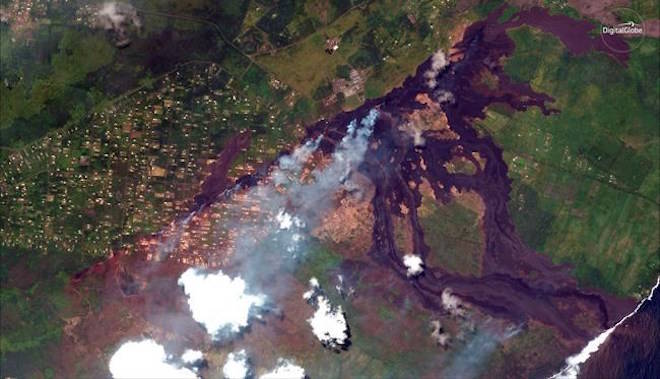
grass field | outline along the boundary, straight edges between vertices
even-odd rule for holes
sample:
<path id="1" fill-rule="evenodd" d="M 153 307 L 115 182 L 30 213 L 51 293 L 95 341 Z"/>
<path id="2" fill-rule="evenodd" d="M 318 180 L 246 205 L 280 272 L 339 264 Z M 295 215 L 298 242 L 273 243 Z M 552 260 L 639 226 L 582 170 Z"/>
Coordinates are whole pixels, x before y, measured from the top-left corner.
<path id="1" fill-rule="evenodd" d="M 322 83 L 335 79 L 336 67 L 343 65 L 348 65 L 354 68 L 369 68 L 364 96 L 368 98 L 380 96 L 402 82 L 404 78 L 414 72 L 416 66 L 439 47 L 448 47 L 447 33 L 458 21 L 454 16 L 452 3 L 440 6 L 428 1 L 420 1 L 412 3 L 388 0 L 369 3 L 362 7 L 353 8 L 327 25 L 319 28 L 309 36 L 271 53 L 256 56 L 257 61 L 300 93 L 310 97 Z M 327 54 L 324 49 L 326 37 L 340 37 L 340 47 L 333 55 Z"/>
<path id="2" fill-rule="evenodd" d="M 322 32 L 317 32 L 297 44 L 279 51 L 274 55 L 265 55 L 257 57 L 258 61 L 284 80 L 301 94 L 311 96 L 316 88 L 326 79 L 333 75 L 337 66 L 347 63 L 347 57 L 357 49 L 357 45 L 345 44 L 335 54 L 329 55 L 324 51 L 325 41 Z M 332 34 L 339 34 L 356 26 L 361 19 L 359 10 L 354 10 L 337 21 L 332 25 L 326 28 L 325 33 Z"/>
<path id="3" fill-rule="evenodd" d="M 485 244 L 477 213 L 465 207 L 455 200 L 446 205 L 438 205 L 430 198 L 424 196 L 422 207 L 424 211 L 420 213 L 420 222 L 424 231 L 424 240 L 431 250 L 426 264 L 431 267 L 440 267 L 450 272 L 478 276 L 480 272 L 480 263 Z"/>

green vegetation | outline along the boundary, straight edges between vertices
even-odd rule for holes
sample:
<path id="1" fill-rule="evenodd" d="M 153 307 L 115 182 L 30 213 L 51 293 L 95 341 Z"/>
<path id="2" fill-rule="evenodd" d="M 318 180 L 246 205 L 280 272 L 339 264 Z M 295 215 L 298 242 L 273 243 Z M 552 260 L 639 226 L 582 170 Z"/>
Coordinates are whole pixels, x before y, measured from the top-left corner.
<path id="1" fill-rule="evenodd" d="M 305 5 L 305 1 L 284 0 L 277 2 L 276 6 L 271 7 L 257 23 L 258 27 L 268 34 L 268 38 L 272 44 L 278 47 L 284 46 L 310 34 L 322 23 L 314 14 L 308 14 Z"/>
<path id="2" fill-rule="evenodd" d="M 327 97 L 332 94 L 332 84 L 329 82 L 324 82 L 319 85 L 315 90 L 312 96 L 313 99 L 319 101 Z"/>
<path id="3" fill-rule="evenodd" d="M 478 4 L 474 6 L 474 10 L 478 17 L 482 18 L 485 17 L 504 3 L 504 0 L 480 0 Z"/>
<path id="4" fill-rule="evenodd" d="M 576 9 L 572 8 L 567 0 L 544 0 L 544 7 L 548 8 L 551 14 L 562 14 L 580 20 L 581 16 Z"/>
<path id="5" fill-rule="evenodd" d="M 568 262 L 575 265 L 575 273 L 583 285 L 599 287 L 620 294 L 633 294 L 648 288 L 660 270 L 659 230 L 660 224 L 660 141 L 658 123 L 660 87 L 659 83 L 658 40 L 648 39 L 632 53 L 626 68 L 601 52 L 577 56 L 568 53 L 557 39 L 528 27 L 509 31 L 516 44 L 515 54 L 506 62 L 505 71 L 515 80 L 531 83 L 535 90 L 549 94 L 557 100 L 552 106 L 560 110 L 559 114 L 544 117 L 537 109 L 508 115 L 491 108 L 481 126 L 492 135 L 505 152 L 504 157 L 509 166 L 513 187 L 509 207 L 518 230 L 530 246 L 549 255 L 557 262 Z"/>
<path id="6" fill-rule="evenodd" d="M 318 241 L 312 241 L 303 258 L 301 263 L 296 267 L 295 274 L 296 278 L 303 283 L 307 283 L 311 277 L 316 277 L 323 283 L 334 283 L 334 277 L 330 275 L 330 271 L 338 268 L 342 260 L 340 255 L 322 244 Z"/>
<path id="7" fill-rule="evenodd" d="M 271 85 L 271 78 L 256 66 L 245 71 L 244 80 L 239 81 L 216 65 L 200 63 L 180 67 L 177 74 L 168 75 L 152 82 L 149 89 L 140 90 L 89 116 L 87 125 L 73 125 L 28 148 L 17 152 L 12 160 L 3 161 L 0 182 L 9 189 L 0 196 L 0 202 L 5 210 L 0 221 L 0 232 L 4 245 L 46 251 L 52 246 L 66 253 L 77 252 L 96 257 L 103 256 L 112 249 L 131 244 L 133 235 L 157 231 L 176 215 L 189 209 L 205 173 L 205 160 L 213 158 L 222 148 L 224 141 L 230 136 L 241 131 L 251 131 L 253 138 L 250 149 L 243 153 L 237 164 L 254 163 L 274 156 L 293 136 L 293 127 L 285 127 L 290 120 L 294 122 L 305 116 L 303 105 L 299 115 L 291 116 L 284 101 L 290 92 L 287 87 Z"/>
<path id="8" fill-rule="evenodd" d="M 278 52 L 274 55 L 265 55 L 256 57 L 258 61 L 299 92 L 310 97 L 323 81 L 328 79 L 328 74 L 335 72 L 337 66 L 347 63 L 344 51 L 349 48 L 342 43 L 340 49 L 332 55 L 328 55 L 325 51 L 325 40 L 323 36 L 324 32 L 319 31 L 295 44 Z M 325 34 L 340 34 L 334 30 L 348 30 L 359 22 L 359 11 L 355 10 L 344 16 L 326 29 Z"/>
<path id="9" fill-rule="evenodd" d="M 499 17 L 498 20 L 499 23 L 503 23 L 509 21 L 519 10 L 517 7 L 513 6 L 508 6 L 502 13 Z"/>
<path id="10" fill-rule="evenodd" d="M 407 288 L 407 284 L 392 278 L 386 267 L 377 267 L 366 270 L 370 272 L 368 278 L 359 278 L 365 271 L 355 270 L 350 283 L 356 294 L 344 299 L 332 288 L 337 282 L 336 276 L 338 267 L 342 260 L 342 256 L 322 245 L 317 241 L 312 241 L 312 246 L 294 272 L 294 277 L 306 286 L 311 276 L 317 277 L 332 305 L 342 305 L 351 331 L 351 347 L 340 355 L 330 353 L 321 349 L 306 349 L 300 359 L 306 362 L 305 369 L 309 376 L 331 378 L 355 377 L 360 378 L 376 378 L 423 377 L 423 373 L 430 371 L 433 363 L 418 365 L 418 361 L 437 362 L 437 347 L 429 336 L 429 322 L 433 313 L 423 308 Z M 381 270 L 382 276 L 375 275 L 373 270 Z M 390 344 L 392 340 L 399 341 L 395 347 Z M 380 332 L 388 329 L 386 334 Z M 282 348 L 287 349 L 286 343 Z"/>
<path id="11" fill-rule="evenodd" d="M 1 313 L 0 364 L 17 361 L 32 365 L 11 370 L 48 379 L 56 374 L 43 358 L 63 334 L 62 325 L 71 304 L 65 288 L 70 276 L 118 247 L 130 249 L 137 235 L 154 232 L 189 209 L 208 166 L 232 134 L 250 131 L 253 143 L 240 154 L 230 174 L 235 176 L 272 158 L 292 142 L 301 124 L 343 106 L 354 107 L 395 87 L 438 47 L 448 48 L 450 28 L 475 14 L 456 12 L 454 1 L 285 1 L 135 0 L 144 18 L 144 28 L 125 49 L 118 50 L 104 32 L 71 23 L 72 14 L 49 8 L 48 18 L 37 23 L 28 44 L 4 22 L 0 24 L 1 79 L 0 88 L 0 208 L 4 209 L 0 218 L 0 303 Z M 660 269 L 657 229 L 660 179 L 657 136 L 658 84 L 647 79 L 658 77 L 658 41 L 649 40 L 634 52 L 626 69 L 599 53 L 576 57 L 567 54 L 557 40 L 525 28 L 511 32 L 519 48 L 505 67 L 509 75 L 555 97 L 561 114 L 547 118 L 535 110 L 511 116 L 492 107 L 482 125 L 504 148 L 514 183 L 510 208 L 518 230 L 528 244 L 560 261 L 574 263 L 581 282 L 627 295 L 645 287 Z M 425 204 L 431 211 L 421 219 L 432 252 L 427 264 L 470 275 L 478 275 L 483 241 L 476 213 L 455 201 L 447 205 Z M 426 368 L 412 367 L 416 354 L 437 354 L 429 345 L 394 353 L 383 338 L 363 338 L 374 319 L 346 306 L 354 332 L 354 345 L 341 364 L 327 364 L 329 353 L 308 367 L 335 367 L 337 378 L 352 372 L 361 377 L 412 376 Z M 385 295 L 367 306 L 379 310 L 380 321 L 392 325 L 406 346 L 417 346 L 430 315 L 416 310 L 407 298 L 403 304 L 395 303 L 404 291 L 371 287 Z M 304 283 L 313 275 L 331 288 L 333 270 L 342 263 L 341 256 L 324 246 L 316 243 L 293 274 Z M 332 82 L 338 77 L 351 82 L 351 69 L 360 69 L 356 92 L 333 94 Z M 483 1 L 475 12 L 482 16 L 501 5 L 502 1 Z M 339 49 L 331 55 L 325 52 L 326 38 L 339 38 Z M 634 1 L 632 5 L 646 15 L 651 12 L 648 1 Z M 499 20 L 503 22 L 514 15 L 516 8 L 509 6 Z M 337 105 L 324 110 L 323 102 L 335 94 Z M 456 162 L 456 172 L 470 172 L 471 168 Z M 368 290 L 370 283 L 359 283 L 359 290 Z"/>
<path id="12" fill-rule="evenodd" d="M 420 211 L 420 222 L 424 231 L 424 241 L 430 248 L 430 253 L 426 263 L 431 267 L 440 267 L 448 271 L 468 275 L 478 276 L 481 271 L 481 258 L 485 245 L 484 238 L 480 227 L 477 213 L 465 207 L 455 200 L 446 205 L 438 205 L 432 198 L 424 197 L 422 207 L 423 211 Z"/>
<path id="13" fill-rule="evenodd" d="M 338 65 L 336 69 L 336 76 L 343 79 L 349 80 L 350 78 L 351 67 L 347 65 Z"/>
<path id="14" fill-rule="evenodd" d="M 189 209 L 205 172 L 205 160 L 215 157 L 228 137 L 241 131 L 252 131 L 252 144 L 237 164 L 253 164 L 264 159 L 272 159 L 293 137 L 293 127 L 287 127 L 305 115 L 309 104 L 302 99 L 297 103 L 299 114 L 291 114 L 285 100 L 291 92 L 285 85 L 274 85 L 270 76 L 255 66 L 242 70 L 245 74 L 242 81 L 213 64 L 198 63 L 180 66 L 176 73 L 149 79 L 149 85 L 89 115 L 84 125 L 72 125 L 15 152 L 10 159 L 1 161 L 0 187 L 8 189 L 0 194 L 0 204 L 4 210 L 0 219 L 0 233 L 3 252 L 1 269 L 4 278 L 19 274 L 15 267 L 26 265 L 34 269 L 29 283 L 23 284 L 7 279 L 2 288 L 2 360 L 34 362 L 45 357 L 47 346 L 58 341 L 67 308 L 63 287 L 72 273 L 82 270 L 114 249 L 131 247 L 135 236 L 155 231 Z M 11 372 L 29 373 L 43 365 L 38 361 L 35 366 L 12 368 Z"/>
<path id="15" fill-rule="evenodd" d="M 350 79 L 349 73 L 351 68 L 367 70 L 368 79 L 364 93 L 367 98 L 381 95 L 400 83 L 406 76 L 413 73 L 418 64 L 439 47 L 447 47 L 448 43 L 447 37 L 449 29 L 458 21 L 452 1 L 440 6 L 430 1 L 403 2 L 394 0 L 384 0 L 349 9 L 339 17 L 317 28 L 309 35 L 272 52 L 254 55 L 258 62 L 300 93 L 310 97 L 322 84 L 337 78 Z M 339 37 L 339 49 L 331 55 L 325 52 L 326 37 Z"/>
<path id="16" fill-rule="evenodd" d="M 267 10 L 253 13 L 262 13 L 255 25 L 267 34 L 269 42 L 276 47 L 283 47 L 298 42 L 323 26 L 335 20 L 351 8 L 367 2 L 363 0 L 345 0 L 325 2 L 292 0 L 284 0 L 265 5 Z"/>
<path id="17" fill-rule="evenodd" d="M 69 317 L 69 298 L 65 290 L 68 279 L 82 264 L 90 264 L 82 254 L 70 255 L 50 251 L 46 260 L 40 252 L 18 249 L 11 249 L 0 247 L 0 258 L 2 262 L 0 269 L 0 306 L 1 310 L 0 365 L 5 366 L 10 355 L 14 364 L 26 365 L 22 368 L 26 372 L 45 369 L 48 363 L 44 356 L 44 350 L 61 337 L 62 331 L 63 319 Z"/>
<path id="18" fill-rule="evenodd" d="M 0 189 L 0 226 L 2 334 L 0 356 L 4 373 L 20 377 L 57 377 L 47 353 L 57 345 L 70 304 L 65 288 L 72 275 L 120 247 L 131 250 L 136 237 L 158 230 L 189 209 L 204 177 L 208 161 L 221 151 L 227 138 L 239 132 L 251 131 L 251 146 L 240 154 L 229 174 L 235 176 L 276 156 L 277 152 L 290 145 L 302 122 L 313 122 L 325 100 L 334 95 L 338 104 L 322 111 L 330 113 L 345 105 L 356 105 L 395 86 L 435 49 L 446 44 L 446 33 L 453 24 L 453 2 L 440 5 L 430 0 L 363 2 L 347 0 L 270 2 L 189 0 L 137 0 L 131 3 L 141 10 L 143 29 L 131 35 L 131 44 L 122 49 L 116 48 L 107 33 L 72 21 L 78 5 L 50 5 L 27 39 L 5 23 L 0 23 L 1 80 L 0 89 Z M 305 282 L 313 275 L 330 284 L 330 274 L 341 262 L 341 257 L 319 244 L 294 274 Z M 400 372 L 395 363 L 379 362 L 357 350 L 347 365 L 368 373 Z M 350 72 L 355 67 L 362 69 L 356 95 L 332 94 L 332 81 L 338 77 L 351 81 Z M 340 37 L 340 49 L 332 56 L 325 52 L 326 37 Z M 17 367 L 15 362 L 25 362 L 26 367 Z M 204 241 L 217 242 L 205 235 Z"/>
<path id="19" fill-rule="evenodd" d="M 365 84 L 365 97 L 368 99 L 377 98 L 385 94 L 385 83 L 377 79 L 370 77 Z"/>
<path id="20" fill-rule="evenodd" d="M 345 311 L 352 336 L 350 349 L 339 356 L 320 349 L 308 349 L 305 353 L 306 370 L 310 376 L 321 376 L 329 378 L 362 377 L 396 378 L 408 375 L 419 376 L 426 368 L 413 363 L 423 354 L 429 363 L 437 353 L 432 340 L 426 336 L 430 314 L 427 310 L 418 308 L 418 304 L 408 299 L 404 300 L 402 305 L 399 301 L 410 295 L 404 291 L 405 285 L 391 287 L 379 281 L 361 280 L 354 284 L 358 300 L 343 300 L 332 287 L 336 284 L 336 271 L 342 261 L 342 256 L 313 239 L 310 247 L 293 273 L 296 279 L 306 286 L 310 277 L 316 277 L 333 305 L 341 305 Z M 392 348 L 389 344 L 392 334 L 396 334 L 398 340 L 403 347 Z M 376 332 L 384 327 L 391 328 L 391 334 L 386 335 Z"/>
<path id="21" fill-rule="evenodd" d="M 487 377 L 506 377 L 508 373 L 515 372 L 521 377 L 548 377 L 557 371 L 556 362 L 560 362 L 566 354 L 559 340 L 550 328 L 535 324 L 530 327 L 521 331 L 504 344 L 499 345 L 496 351 L 489 358 L 487 364 Z"/>
<path id="22" fill-rule="evenodd" d="M 44 135 L 49 129 L 62 126 L 67 121 L 77 122 L 97 103 L 103 99 L 103 94 L 95 88 L 87 92 L 80 89 L 79 85 L 86 79 L 87 75 L 100 69 L 112 61 L 115 50 L 101 35 L 87 35 L 67 29 L 62 32 L 57 47 L 57 52 L 53 54 L 49 62 L 41 67 L 30 64 L 26 67 L 20 67 L 19 63 L 3 61 L 3 75 L 26 76 L 24 80 L 17 80 L 16 84 L 8 86 L 4 85 L 0 86 L 0 142 L 2 146 L 10 146 L 31 141 Z"/>
<path id="23" fill-rule="evenodd" d="M 634 10 L 644 19 L 651 19 L 658 18 L 659 12 L 660 11 L 658 2 L 653 0 L 631 0 L 630 3 L 630 8 Z"/>

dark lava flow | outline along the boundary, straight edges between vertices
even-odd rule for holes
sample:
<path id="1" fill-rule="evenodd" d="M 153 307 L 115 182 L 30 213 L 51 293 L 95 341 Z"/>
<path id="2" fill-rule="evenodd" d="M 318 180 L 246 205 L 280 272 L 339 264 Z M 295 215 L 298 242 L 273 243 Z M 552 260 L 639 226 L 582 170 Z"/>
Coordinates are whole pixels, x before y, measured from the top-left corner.
<path id="1" fill-rule="evenodd" d="M 248 147 L 250 142 L 250 133 L 243 133 L 232 136 L 224 145 L 223 150 L 217 156 L 215 161 L 209 169 L 210 173 L 208 177 L 203 182 L 200 193 L 194 197 L 195 203 L 192 210 L 193 212 L 214 201 L 224 190 L 230 184 L 227 180 L 227 174 L 233 162 L 242 149 Z"/>
<path id="2" fill-rule="evenodd" d="M 329 154 L 345 134 L 349 121 L 364 118 L 372 107 L 381 111 L 372 138 L 377 144 L 368 150 L 360 171 L 374 182 L 375 195 L 372 201 L 375 219 L 373 242 L 368 254 L 376 262 L 390 267 L 404 280 L 408 280 L 428 309 L 441 309 L 441 293 L 445 288 L 491 315 L 517 323 L 533 319 L 555 328 L 568 340 L 581 343 L 593 336 L 596 330 L 609 327 L 634 308 L 634 299 L 622 299 L 594 290 L 579 289 L 567 266 L 554 264 L 546 257 L 526 247 L 516 232 L 507 208 L 511 184 L 501 150 L 489 136 L 480 136 L 470 123 L 483 116 L 486 106 L 497 103 L 504 104 L 518 112 L 536 106 L 546 115 L 561 111 L 550 107 L 553 100 L 550 96 L 534 92 L 529 85 L 512 83 L 503 70 L 500 61 L 511 54 L 515 47 L 505 30 L 524 24 L 531 25 L 558 36 L 569 50 L 578 55 L 593 49 L 605 52 L 624 65 L 627 54 L 607 51 L 599 37 L 590 36 L 591 24 L 561 15 L 551 15 L 539 8 L 521 12 L 508 22 L 500 24 L 497 20 L 504 7 L 485 20 L 475 23 L 466 30 L 463 40 L 455 46 L 456 59 L 436 76 L 437 87 L 429 89 L 425 73 L 431 66 L 431 58 L 420 65 L 414 76 L 407 78 L 404 84 L 381 98 L 369 100 L 353 111 L 340 113 L 330 120 L 322 120 L 308 128 L 306 138 L 315 138 L 322 134 L 321 150 Z M 416 211 L 421 203 L 422 196 L 418 189 L 410 189 L 408 182 L 421 183 L 424 178 L 429 182 L 437 199 L 445 203 L 451 200 L 451 188 L 473 191 L 480 195 L 485 205 L 483 223 L 486 245 L 483 257 L 481 277 L 455 275 L 440 268 L 427 268 L 423 275 L 410 279 L 396 249 L 392 216 L 401 215 L 399 205 L 405 203 L 412 227 L 414 253 L 426 258 L 429 253 Z M 439 104 L 451 128 L 461 138 L 450 140 L 437 138 L 431 130 L 423 133 L 426 142 L 423 147 L 413 147 L 411 137 L 397 128 L 405 116 L 428 106 L 415 100 L 417 95 L 426 94 L 432 99 L 438 99 L 440 91 L 449 91 L 456 100 Z M 235 155 L 247 142 L 247 134 L 231 140 L 195 199 L 192 211 L 197 211 L 227 194 L 226 172 Z M 458 148 L 465 157 L 477 151 L 485 160 L 486 164 L 473 175 L 449 173 L 443 165 L 454 157 Z M 254 174 L 241 177 L 231 188 L 254 186 L 267 172 L 268 165 L 264 165 Z M 498 88 L 489 89 L 476 85 L 485 71 L 498 78 Z M 579 313 L 591 315 L 598 324 L 586 327 L 575 320 Z M 626 44 L 620 39 L 610 43 Z"/>
<path id="3" fill-rule="evenodd" d="M 617 327 L 599 349 L 581 368 L 580 377 L 589 379 L 612 378 L 628 379 L 633 378 L 660 378 L 660 328 L 660 291 L 656 290 L 652 298 L 643 304 L 636 314 Z"/>
<path id="4" fill-rule="evenodd" d="M 392 217 L 400 214 L 399 203 L 407 206 L 413 230 L 414 253 L 426 258 L 429 252 L 415 211 L 421 203 L 421 194 L 408 186 L 409 181 L 420 184 L 423 177 L 430 183 L 436 198 L 448 203 L 452 186 L 459 190 L 472 190 L 480 195 L 486 206 L 483 224 L 486 239 L 482 278 L 455 275 L 438 268 L 431 268 L 411 283 L 428 308 L 441 309 L 440 295 L 447 287 L 462 298 L 494 316 L 521 322 L 531 318 L 556 328 L 566 339 L 582 341 L 593 335 L 596 329 L 609 327 L 634 308 L 634 300 L 617 298 L 595 290 L 579 289 L 567 265 L 554 265 L 548 258 L 527 248 L 516 232 L 507 208 L 511 184 L 501 151 L 489 136 L 480 136 L 470 123 L 475 119 L 483 118 L 485 108 L 490 104 L 503 103 L 519 112 L 533 106 L 539 107 L 546 116 L 559 111 L 546 105 L 554 100 L 550 96 L 534 92 L 528 84 L 513 84 L 503 71 L 499 61 L 513 52 L 515 45 L 506 33 L 507 28 L 527 24 L 558 34 L 569 50 L 574 49 L 576 54 L 584 53 L 589 48 L 605 49 L 588 34 L 584 21 L 574 20 L 565 16 L 552 16 L 537 8 L 521 13 L 506 24 L 496 22 L 501 10 L 492 14 L 488 19 L 475 23 L 467 29 L 461 42 L 454 46 L 458 60 L 450 64 L 436 76 L 437 87 L 431 90 L 424 75 L 431 65 L 431 58 L 419 66 L 415 76 L 408 78 L 403 85 L 381 98 L 368 101 L 358 109 L 340 114 L 329 121 L 322 121 L 308 129 L 308 137 L 325 134 L 321 149 L 329 153 L 334 147 L 333 140 L 339 140 L 344 135 L 345 127 L 351 120 L 363 118 L 372 107 L 382 111 L 373 138 L 379 142 L 377 148 L 369 150 L 360 171 L 371 179 L 377 188 L 373 203 L 375 218 L 373 241 L 369 254 L 375 261 L 391 266 L 401 278 L 406 278 L 406 270 L 396 249 Z M 441 103 L 451 129 L 461 137 L 455 140 L 436 139 L 431 132 L 424 132 L 425 147 L 413 148 L 410 138 L 396 127 L 407 113 L 427 107 L 415 100 L 417 94 L 426 94 L 436 100 L 440 91 L 449 91 L 456 101 Z M 450 174 L 443 165 L 451 159 L 458 146 L 467 154 L 477 152 L 487 160 L 485 166 L 474 175 Z M 491 90 L 475 87 L 485 70 L 498 78 L 498 88 Z M 598 325 L 585 328 L 576 322 L 576 315 L 586 312 L 596 318 Z M 612 57 L 624 63 L 627 55 L 611 52 Z M 566 34 L 566 29 L 579 30 L 584 34 Z"/>
<path id="5" fill-rule="evenodd" d="M 570 17 L 563 15 L 551 15 L 544 9 L 539 7 L 535 7 L 528 10 L 522 11 L 508 21 L 500 25 L 490 24 L 492 30 L 500 32 L 504 30 L 520 26 L 526 24 L 537 28 L 547 33 L 551 33 L 561 40 L 568 50 L 575 54 L 583 54 L 594 50 L 606 53 L 622 64 L 626 64 L 629 55 L 628 53 L 629 47 L 626 41 L 621 38 L 617 35 L 603 35 L 602 37 L 591 35 L 591 31 L 594 30 L 595 25 L 587 20 L 576 20 Z"/>

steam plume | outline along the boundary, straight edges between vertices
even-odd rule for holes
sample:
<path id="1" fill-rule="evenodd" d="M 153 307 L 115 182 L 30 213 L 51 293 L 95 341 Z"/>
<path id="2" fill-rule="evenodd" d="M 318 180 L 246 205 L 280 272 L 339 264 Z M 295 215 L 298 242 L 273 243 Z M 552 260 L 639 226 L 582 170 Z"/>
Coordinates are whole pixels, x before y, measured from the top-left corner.
<path id="1" fill-rule="evenodd" d="M 657 281 L 648 297 L 642 300 L 637 306 L 634 311 L 624 317 L 612 327 L 606 330 L 593 339 L 577 354 L 567 358 L 565 367 L 559 372 L 553 375 L 550 379 L 576 379 L 580 372 L 580 365 L 586 362 L 590 358 L 593 353 L 597 352 L 600 346 L 606 341 L 609 336 L 615 329 L 629 318 L 636 314 L 641 307 L 646 301 L 650 301 L 655 291 L 660 284 L 660 277 L 658 277 Z"/>

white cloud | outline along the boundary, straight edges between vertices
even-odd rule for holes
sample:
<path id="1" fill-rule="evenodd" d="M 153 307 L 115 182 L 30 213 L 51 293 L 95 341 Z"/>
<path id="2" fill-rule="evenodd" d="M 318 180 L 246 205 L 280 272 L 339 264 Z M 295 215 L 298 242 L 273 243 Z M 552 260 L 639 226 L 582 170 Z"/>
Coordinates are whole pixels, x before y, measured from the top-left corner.
<path id="1" fill-rule="evenodd" d="M 295 364 L 291 361 L 287 359 L 279 358 L 277 362 L 276 368 L 272 371 L 260 376 L 260 379 L 305 379 L 305 370 L 301 367 Z"/>
<path id="2" fill-rule="evenodd" d="M 312 326 L 312 331 L 324 346 L 334 349 L 347 345 L 348 339 L 348 326 L 341 306 L 332 307 L 328 299 L 324 296 L 317 279 L 313 276 L 309 281 L 311 289 L 307 291 L 303 294 L 303 298 L 308 301 L 316 304 L 317 309 L 312 317 L 306 321 Z"/>
<path id="3" fill-rule="evenodd" d="M 233 279 L 219 271 L 215 274 L 200 273 L 197 269 L 191 268 L 183 273 L 179 279 L 178 284 L 183 287 L 188 299 L 188 303 L 194 319 L 204 325 L 208 333 L 214 337 L 225 328 L 232 332 L 237 332 L 248 325 L 249 318 L 254 311 L 265 304 L 265 296 L 261 294 L 255 295 L 246 293 L 246 282 L 239 276 Z"/>
<path id="4" fill-rule="evenodd" d="M 317 309 L 312 318 L 307 320 L 312 327 L 312 331 L 324 346 L 335 349 L 345 345 L 348 341 L 348 326 L 341 306 L 332 307 L 329 301 L 325 296 L 320 295 L 316 297 Z"/>
<path id="5" fill-rule="evenodd" d="M 180 367 L 167 362 L 167 356 L 163 347 L 154 341 L 148 339 L 137 342 L 130 341 L 123 344 L 113 355 L 109 363 L 109 369 L 114 379 L 197 379 L 198 377 L 196 373 L 186 368 Z"/>
<path id="6" fill-rule="evenodd" d="M 420 256 L 412 254 L 407 254 L 403 256 L 403 262 L 407 269 L 407 276 L 411 277 L 420 275 L 424 270 L 424 264 Z"/>
<path id="7" fill-rule="evenodd" d="M 246 352 L 244 349 L 234 353 L 229 353 L 225 364 L 223 367 L 223 374 L 226 379 L 243 379 L 247 377 L 250 371 Z"/>
<path id="8" fill-rule="evenodd" d="M 289 155 L 280 157 L 278 166 L 272 169 L 271 176 L 227 203 L 228 213 L 237 217 L 225 217 L 221 223 L 231 232 L 233 245 L 230 259 L 233 267 L 241 270 L 243 278 L 263 278 L 276 275 L 281 266 L 295 264 L 299 254 L 303 253 L 307 235 L 334 204 L 333 194 L 350 184 L 350 173 L 358 168 L 363 161 L 379 114 L 374 108 L 365 117 L 352 121 L 347 127 L 347 132 L 335 149 L 330 159 L 302 174 L 309 159 L 320 143 L 321 136 L 295 150 Z M 202 324 L 214 338 L 219 338 L 219 332 L 237 332 L 248 325 L 250 319 L 265 303 L 265 297 L 257 293 L 246 293 L 246 282 L 240 277 L 232 278 L 222 273 L 206 274 L 191 268 L 182 274 L 178 282 L 186 293 L 193 318 Z M 242 217 L 246 204 L 252 204 L 249 217 Z M 274 300 L 287 289 L 278 292 L 275 288 L 271 291 Z M 276 253 L 277 263 L 272 264 Z"/>
<path id="9" fill-rule="evenodd" d="M 120 12 L 118 4 L 115 2 L 107 2 L 109 3 L 104 3 L 98 11 L 97 16 L 99 20 L 105 27 L 110 28 L 116 25 L 123 23 L 127 16 L 121 12 Z"/>
<path id="10" fill-rule="evenodd" d="M 203 354 L 202 352 L 197 350 L 188 349 L 182 354 L 181 359 L 184 363 L 193 364 L 199 362 L 203 360 Z"/>

